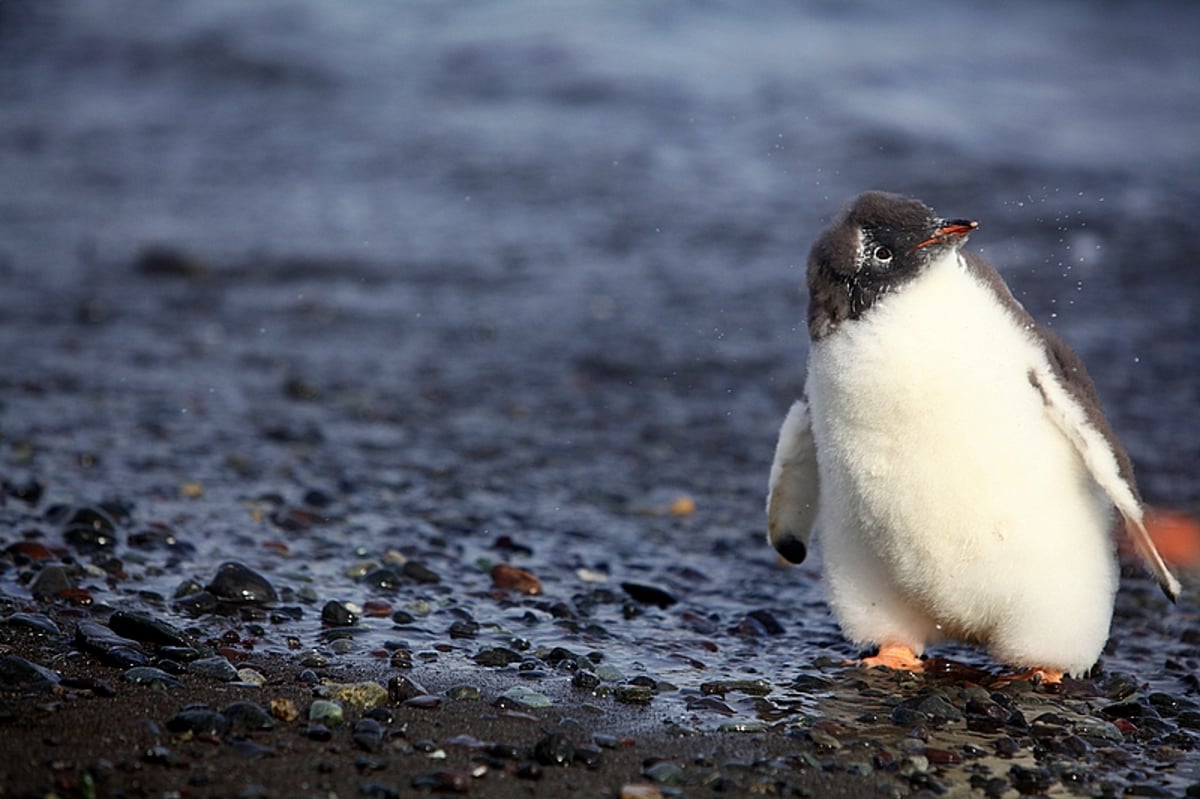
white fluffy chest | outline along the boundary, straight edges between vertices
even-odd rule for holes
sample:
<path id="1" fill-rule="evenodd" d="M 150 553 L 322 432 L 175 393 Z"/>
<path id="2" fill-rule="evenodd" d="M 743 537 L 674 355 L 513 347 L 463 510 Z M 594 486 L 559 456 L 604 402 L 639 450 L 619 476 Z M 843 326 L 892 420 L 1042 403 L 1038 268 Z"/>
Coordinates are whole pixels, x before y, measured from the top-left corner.
<path id="1" fill-rule="evenodd" d="M 955 252 L 949 252 L 912 283 L 883 298 L 870 311 L 814 345 L 810 354 L 808 387 L 821 480 L 823 524 L 838 533 L 864 537 L 901 577 L 993 556 L 1043 524 L 1032 524 L 1034 514 L 1045 513 L 1055 496 L 1088 494 L 1082 463 L 1045 414 L 1043 403 L 1027 379 L 1030 367 L 1045 361 L 1039 343 L 966 269 Z"/>

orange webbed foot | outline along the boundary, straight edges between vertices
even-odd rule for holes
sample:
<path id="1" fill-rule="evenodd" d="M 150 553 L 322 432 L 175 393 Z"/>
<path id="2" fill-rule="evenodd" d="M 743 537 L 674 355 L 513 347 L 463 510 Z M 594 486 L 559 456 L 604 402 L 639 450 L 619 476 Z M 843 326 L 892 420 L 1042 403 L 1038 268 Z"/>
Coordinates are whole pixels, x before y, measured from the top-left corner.
<path id="1" fill-rule="evenodd" d="M 911 647 L 899 644 L 886 644 L 881 647 L 876 655 L 856 661 L 858 665 L 867 668 L 884 668 L 919 673 L 924 671 L 924 663 Z"/>

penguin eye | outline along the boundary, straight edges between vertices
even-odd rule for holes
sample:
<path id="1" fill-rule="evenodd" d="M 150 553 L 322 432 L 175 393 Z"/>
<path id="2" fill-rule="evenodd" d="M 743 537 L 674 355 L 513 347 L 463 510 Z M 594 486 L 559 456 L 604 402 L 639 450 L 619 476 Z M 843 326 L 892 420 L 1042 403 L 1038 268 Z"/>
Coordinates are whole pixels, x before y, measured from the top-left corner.
<path id="1" fill-rule="evenodd" d="M 892 259 L 893 255 L 891 250 L 885 246 L 880 245 L 873 250 L 872 256 L 875 260 L 886 263 Z"/>

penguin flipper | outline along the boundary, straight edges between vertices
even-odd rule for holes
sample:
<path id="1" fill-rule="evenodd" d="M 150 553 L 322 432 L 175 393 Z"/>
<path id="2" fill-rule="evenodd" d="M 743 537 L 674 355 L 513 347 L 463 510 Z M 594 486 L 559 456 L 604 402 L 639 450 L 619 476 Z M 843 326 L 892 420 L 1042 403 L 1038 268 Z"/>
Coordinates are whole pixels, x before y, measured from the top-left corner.
<path id="1" fill-rule="evenodd" d="M 1182 587 L 1162 558 L 1145 526 L 1144 509 L 1132 477 L 1132 470 L 1128 457 L 1100 412 L 1094 389 L 1077 356 L 1054 337 L 1050 342 L 1053 365 L 1031 368 L 1028 373 L 1029 381 L 1042 397 L 1048 414 L 1079 454 L 1092 477 L 1120 513 L 1135 548 L 1155 577 L 1165 595 L 1173 602 L 1177 600 Z"/>
<path id="2" fill-rule="evenodd" d="M 797 400 L 791 407 L 781 427 L 770 473 L 767 506 L 769 542 L 784 558 L 793 563 L 801 563 L 807 555 L 808 543 L 817 513 L 819 490 L 816 451 L 808 405 L 804 400 Z"/>

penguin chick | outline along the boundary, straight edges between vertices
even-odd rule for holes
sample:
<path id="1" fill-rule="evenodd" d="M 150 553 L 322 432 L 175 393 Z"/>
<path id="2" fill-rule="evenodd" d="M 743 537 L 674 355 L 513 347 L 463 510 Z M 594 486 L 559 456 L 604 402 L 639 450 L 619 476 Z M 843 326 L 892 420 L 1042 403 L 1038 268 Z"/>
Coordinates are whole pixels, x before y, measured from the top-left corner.
<path id="1" fill-rule="evenodd" d="M 768 525 L 770 543 L 788 560 L 803 561 L 813 527 L 818 531 L 831 606 L 845 634 L 858 646 L 879 646 L 880 654 L 864 663 L 919 670 L 925 647 L 946 638 L 984 646 L 1000 662 L 1030 670 L 1051 681 L 1085 673 L 1098 660 L 1108 634 L 1119 575 L 1112 530 L 1115 508 L 1139 552 L 1172 602 L 1181 590 L 1147 534 L 1130 460 L 1104 416 L 1094 386 L 1078 356 L 1054 334 L 1036 324 L 991 265 L 961 248 L 977 222 L 940 219 L 920 201 L 881 192 L 866 192 L 853 201 L 817 240 L 807 261 L 809 353 L 805 398 L 793 404 L 782 427 L 769 480 Z"/>

